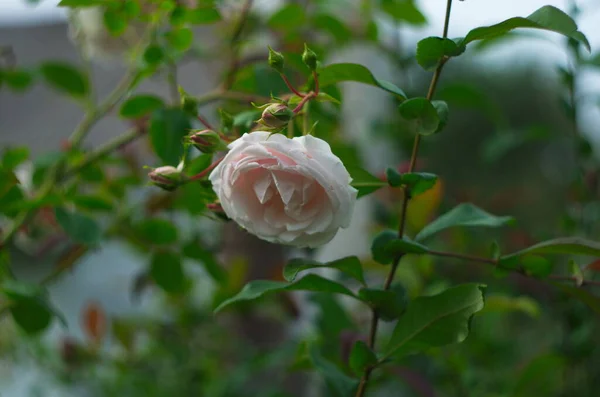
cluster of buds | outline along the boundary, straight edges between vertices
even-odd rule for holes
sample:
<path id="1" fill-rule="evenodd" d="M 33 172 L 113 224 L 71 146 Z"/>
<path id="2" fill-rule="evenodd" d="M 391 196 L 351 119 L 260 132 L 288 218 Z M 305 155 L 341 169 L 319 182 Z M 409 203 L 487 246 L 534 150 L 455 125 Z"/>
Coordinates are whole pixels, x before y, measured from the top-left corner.
<path id="1" fill-rule="evenodd" d="M 186 182 L 186 176 L 182 173 L 181 167 L 163 166 L 152 169 L 152 170 L 148 175 L 152 184 L 161 188 L 167 191 L 173 191 Z"/>

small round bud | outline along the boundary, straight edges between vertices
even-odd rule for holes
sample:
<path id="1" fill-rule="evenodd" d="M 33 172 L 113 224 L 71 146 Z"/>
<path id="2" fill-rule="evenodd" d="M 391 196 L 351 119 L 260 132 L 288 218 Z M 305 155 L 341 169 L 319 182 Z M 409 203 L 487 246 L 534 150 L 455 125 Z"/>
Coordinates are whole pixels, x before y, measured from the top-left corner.
<path id="1" fill-rule="evenodd" d="M 259 121 L 259 123 L 268 127 L 273 128 L 280 128 L 286 125 L 294 116 L 293 111 L 286 105 L 282 103 L 274 103 L 265 108 Z"/>
<path id="2" fill-rule="evenodd" d="M 269 66 L 279 73 L 283 73 L 284 63 L 284 58 L 282 54 L 281 53 L 274 50 L 269 46 L 269 55 L 268 60 Z"/>
<path id="3" fill-rule="evenodd" d="M 224 146 L 218 133 L 214 131 L 206 129 L 206 130 L 197 131 L 188 136 L 188 141 L 196 147 L 200 152 L 208 154 L 213 153 L 220 149 Z"/>
<path id="4" fill-rule="evenodd" d="M 184 181 L 184 176 L 180 170 L 172 166 L 164 166 L 153 169 L 148 175 L 152 183 L 157 186 L 163 189 L 168 191 L 172 191 L 181 185 Z"/>
<path id="5" fill-rule="evenodd" d="M 317 57 L 316 53 L 308 48 L 306 44 L 305 45 L 304 51 L 302 55 L 302 60 L 308 67 L 311 71 L 315 71 L 317 68 Z"/>

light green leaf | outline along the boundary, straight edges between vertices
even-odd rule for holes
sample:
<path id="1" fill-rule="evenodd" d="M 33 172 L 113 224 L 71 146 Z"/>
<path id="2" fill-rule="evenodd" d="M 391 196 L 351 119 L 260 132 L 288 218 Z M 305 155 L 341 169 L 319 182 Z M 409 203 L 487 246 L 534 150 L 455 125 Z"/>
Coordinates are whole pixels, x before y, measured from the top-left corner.
<path id="1" fill-rule="evenodd" d="M 499 227 L 507 225 L 511 225 L 515 223 L 514 218 L 509 216 L 495 216 L 477 207 L 470 203 L 464 203 L 457 206 L 448 212 L 442 215 L 422 229 L 415 238 L 416 241 L 422 241 L 441 231 L 451 227 Z"/>
<path id="2" fill-rule="evenodd" d="M 156 110 L 164 106 L 164 102 L 161 98 L 154 95 L 142 94 L 128 98 L 122 105 L 119 112 L 120 116 L 126 118 L 139 118 Z"/>
<path id="3" fill-rule="evenodd" d="M 313 364 L 319 373 L 321 373 L 324 377 L 331 396 L 338 397 L 347 397 L 354 396 L 358 385 L 358 380 L 351 378 L 342 371 L 334 364 L 323 357 L 314 343 L 309 346 L 309 356 Z"/>
<path id="4" fill-rule="evenodd" d="M 557 8 L 552 6 L 544 6 L 536 11 L 526 18 L 520 17 L 511 18 L 498 24 L 490 26 L 477 28 L 470 31 L 462 42 L 465 45 L 476 40 L 482 40 L 492 38 L 506 33 L 517 28 L 529 28 L 546 30 L 556 32 L 580 42 L 590 51 L 590 45 L 587 39 L 582 33 L 577 30 L 577 26 L 574 20 L 565 13 Z"/>
<path id="5" fill-rule="evenodd" d="M 367 368 L 374 367 L 377 363 L 377 358 L 374 352 L 368 347 L 364 341 L 360 340 L 353 345 L 350 355 L 349 360 L 349 366 L 357 376 L 362 376 Z"/>
<path id="6" fill-rule="evenodd" d="M 389 82 L 377 79 L 367 68 L 359 64 L 347 63 L 330 64 L 319 71 L 319 82 L 321 87 L 324 87 L 342 82 L 351 81 L 366 84 L 377 87 L 394 94 L 401 99 L 406 99 L 406 95 L 400 88 Z"/>
<path id="7" fill-rule="evenodd" d="M 173 48 L 179 51 L 184 51 L 188 50 L 191 46 L 193 42 L 193 33 L 191 29 L 187 28 L 176 28 L 164 34 L 167 40 Z"/>
<path id="8" fill-rule="evenodd" d="M 416 59 L 420 66 L 427 70 L 431 70 L 435 69 L 442 59 L 446 57 L 453 57 L 461 55 L 466 49 L 464 45 L 458 44 L 452 40 L 446 38 L 436 37 L 429 37 L 418 41 L 416 55 Z"/>
<path id="9" fill-rule="evenodd" d="M 68 64 L 59 62 L 44 62 L 40 68 L 40 72 L 47 84 L 60 91 L 79 99 L 83 98 L 89 93 L 89 82 L 87 76 L 86 76 L 76 68 Z"/>
<path id="10" fill-rule="evenodd" d="M 103 16 L 103 21 L 104 25 L 109 33 L 113 36 L 117 37 L 124 33 L 128 26 L 127 15 L 120 10 L 112 9 L 105 9 Z"/>
<path id="11" fill-rule="evenodd" d="M 349 296 L 356 297 L 348 288 L 338 283 L 314 274 L 310 274 L 292 283 L 267 280 L 260 280 L 252 281 L 245 285 L 243 289 L 236 295 L 222 302 L 215 310 L 217 312 L 230 305 L 237 302 L 256 299 L 268 293 L 287 291 L 304 291 L 323 292 L 344 294 Z"/>
<path id="12" fill-rule="evenodd" d="M 424 296 L 417 298 L 409 304 L 406 311 L 398 321 L 386 349 L 386 357 L 406 354 L 425 349 L 464 341 L 468 335 L 472 316 L 484 307 L 483 290 L 485 286 L 481 284 L 465 284 L 450 288 L 435 296 Z"/>
<path id="13" fill-rule="evenodd" d="M 409 128 L 411 132 L 415 134 L 428 135 L 435 133 L 438 129 L 440 121 L 436 110 L 431 102 L 425 98 L 411 98 L 401 103 L 399 107 L 400 116 L 409 122 Z"/>
<path id="14" fill-rule="evenodd" d="M 88 245 L 95 245 L 99 243 L 102 233 L 102 232 L 97 222 L 93 219 L 85 215 L 79 213 L 66 211 L 64 208 L 58 207 L 55 210 L 55 215 L 58 223 L 63 229 L 74 241 Z"/>
<path id="15" fill-rule="evenodd" d="M 383 187 L 387 185 L 387 183 L 374 176 L 367 171 L 355 164 L 345 164 L 348 171 L 352 179 L 351 186 L 358 190 L 357 198 L 370 194 Z"/>
<path id="16" fill-rule="evenodd" d="M 212 7 L 200 7 L 195 9 L 187 10 L 186 15 L 186 19 L 188 23 L 195 25 L 209 24 L 217 22 L 221 20 L 221 16 L 219 12 L 216 8 Z"/>
<path id="17" fill-rule="evenodd" d="M 285 266 L 283 270 L 283 277 L 288 281 L 293 282 L 298 274 L 299 272 L 316 268 L 332 268 L 340 271 L 358 281 L 362 284 L 365 284 L 362 266 L 360 260 L 355 256 L 351 256 L 324 263 L 318 262 L 310 259 L 296 258 L 289 261 Z"/>

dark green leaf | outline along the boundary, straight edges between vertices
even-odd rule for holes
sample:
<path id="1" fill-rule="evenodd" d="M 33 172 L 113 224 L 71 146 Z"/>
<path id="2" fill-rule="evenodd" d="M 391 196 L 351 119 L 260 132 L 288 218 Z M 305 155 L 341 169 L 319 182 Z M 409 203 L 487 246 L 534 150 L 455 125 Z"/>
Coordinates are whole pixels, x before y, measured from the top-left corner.
<path id="1" fill-rule="evenodd" d="M 377 363 L 377 358 L 374 352 L 368 347 L 364 341 L 360 340 L 353 345 L 350 355 L 349 360 L 349 366 L 357 376 L 362 376 L 367 368 L 374 367 Z"/>
<path id="2" fill-rule="evenodd" d="M 222 285 L 226 284 L 227 280 L 227 273 L 221 264 L 217 260 L 214 254 L 205 249 L 196 241 L 191 241 L 183 247 L 183 253 L 186 257 L 191 258 L 201 263 L 206 271 L 213 279 L 215 281 Z"/>
<path id="3" fill-rule="evenodd" d="M 33 75 L 29 72 L 25 70 L 21 69 L 11 69 L 7 70 L 0 70 L 0 84 L 3 80 L 10 89 L 16 92 L 20 92 L 24 91 L 32 85 L 33 79 Z"/>
<path id="4" fill-rule="evenodd" d="M 422 229 L 415 238 L 416 241 L 422 241 L 439 232 L 448 228 L 461 226 L 478 227 L 499 227 L 514 224 L 515 220 L 509 216 L 495 216 L 469 203 L 464 203 L 457 206 L 448 212 L 442 215 Z"/>
<path id="5" fill-rule="evenodd" d="M 501 263 L 527 254 L 534 254 L 538 255 L 549 254 L 591 255 L 592 256 L 600 257 L 600 243 L 593 241 L 587 240 L 577 237 L 567 237 L 563 238 L 559 238 L 542 242 L 514 253 L 501 257 Z"/>
<path id="6" fill-rule="evenodd" d="M 146 63 L 150 65 L 156 65 L 160 63 L 165 59 L 165 55 L 163 50 L 160 46 L 156 45 L 150 45 L 144 52 L 143 56 Z"/>
<path id="7" fill-rule="evenodd" d="M 52 319 L 52 312 L 50 309 L 41 298 L 25 298 L 14 302 L 10 307 L 11 314 L 15 322 L 28 334 L 36 334 L 42 331 L 48 327 Z"/>
<path id="8" fill-rule="evenodd" d="M 520 17 L 511 18 L 498 24 L 490 26 L 477 28 L 470 31 L 464 39 L 463 44 L 465 45 L 476 40 L 480 40 L 492 38 L 506 33 L 517 28 L 532 28 L 553 31 L 574 39 L 581 43 L 590 51 L 590 44 L 584 35 L 577 30 L 577 26 L 574 20 L 562 11 L 552 6 L 544 6 L 526 18 Z"/>
<path id="9" fill-rule="evenodd" d="M 25 161 L 29 158 L 29 148 L 23 146 L 21 147 L 7 147 L 3 149 L 2 154 L 2 167 L 7 170 L 12 170 Z"/>
<path id="10" fill-rule="evenodd" d="M 88 94 L 89 88 L 89 82 L 87 76 L 86 76 L 76 68 L 66 63 L 54 62 L 46 62 L 41 65 L 40 70 L 43 77 L 49 85 L 62 92 L 77 98 L 83 98 Z"/>
<path id="11" fill-rule="evenodd" d="M 221 16 L 217 9 L 213 7 L 199 7 L 199 8 L 188 10 L 186 14 L 186 19 L 188 23 L 195 25 L 215 23 L 221 20 Z"/>
<path id="12" fill-rule="evenodd" d="M 465 50 L 465 45 L 459 45 L 452 40 L 446 38 L 436 37 L 428 37 L 418 42 L 416 54 L 416 59 L 420 66 L 427 70 L 434 70 L 443 58 L 450 57 L 454 57 L 462 54 Z"/>
<path id="13" fill-rule="evenodd" d="M 352 33 L 348 27 L 338 18 L 330 14 L 320 14 L 314 17 L 313 22 L 314 27 L 320 30 L 328 33 L 334 38 L 336 42 L 341 43 L 345 42 L 351 38 Z"/>
<path id="14" fill-rule="evenodd" d="M 395 257 L 391 254 L 386 251 L 386 247 L 388 243 L 397 239 L 398 233 L 392 230 L 385 230 L 378 234 L 374 239 L 371 246 L 371 253 L 374 260 L 379 263 L 384 264 L 389 264 L 393 261 Z"/>
<path id="15" fill-rule="evenodd" d="M 106 9 L 103 15 L 103 19 L 104 25 L 109 33 L 114 36 L 118 36 L 124 33 L 127 28 L 128 23 L 126 15 L 122 12 L 120 10 Z"/>
<path id="16" fill-rule="evenodd" d="M 152 257 L 150 265 L 150 275 L 154 282 L 166 292 L 175 294 L 184 292 L 187 285 L 180 255 L 169 251 L 161 251 L 155 253 Z"/>
<path id="17" fill-rule="evenodd" d="M 600 315 L 600 298 L 585 289 L 576 287 L 562 283 L 556 282 L 551 282 L 554 286 L 560 289 L 564 292 L 568 294 L 582 302 L 588 306 L 598 315 Z"/>
<path id="18" fill-rule="evenodd" d="M 181 28 L 177 29 L 174 29 L 166 33 L 165 36 L 167 40 L 173 48 L 179 51 L 184 51 L 188 50 L 191 46 L 193 42 L 193 33 L 191 29 L 187 28 Z"/>
<path id="19" fill-rule="evenodd" d="M 134 227 L 137 235 L 146 242 L 155 245 L 166 245 L 176 243 L 178 236 L 178 231 L 174 224 L 168 220 L 157 218 L 150 218 L 142 221 Z"/>
<path id="20" fill-rule="evenodd" d="M 114 209 L 114 205 L 112 201 L 108 198 L 101 195 L 77 195 L 72 198 L 73 203 L 79 208 L 92 211 L 111 211 Z"/>
<path id="21" fill-rule="evenodd" d="M 419 195 L 430 189 L 434 187 L 438 180 L 438 176 L 434 174 L 422 172 L 414 172 L 412 173 L 408 173 L 402 174 L 402 183 L 408 186 L 410 190 L 411 195 L 414 196 Z"/>
<path id="22" fill-rule="evenodd" d="M 372 309 L 376 310 L 380 318 L 385 321 L 393 321 L 399 318 L 405 311 L 408 302 L 406 292 L 402 286 L 398 284 L 387 290 L 376 289 L 372 288 L 362 288 L 358 293 L 359 299 L 368 304 Z"/>
<path id="23" fill-rule="evenodd" d="M 437 129 L 435 133 L 442 131 L 445 127 L 448 121 L 449 115 L 449 109 L 448 105 L 445 101 L 435 100 L 431 102 L 436 110 L 439 120 L 439 124 Z"/>
<path id="24" fill-rule="evenodd" d="M 387 168 L 386 171 L 386 179 L 388 183 L 391 187 L 397 187 L 402 185 L 402 176 L 399 172 L 392 168 Z"/>
<path id="25" fill-rule="evenodd" d="M 528 254 L 520 258 L 521 264 L 525 272 L 529 275 L 540 278 L 545 278 L 551 274 L 553 269 L 553 264 L 547 259 L 541 256 Z"/>
<path id="26" fill-rule="evenodd" d="M 120 116 L 126 118 L 139 118 L 148 114 L 164 106 L 163 100 L 159 97 L 147 94 L 141 94 L 128 98 L 122 105 L 119 112 Z"/>
<path id="27" fill-rule="evenodd" d="M 243 289 L 236 295 L 222 302 L 215 310 L 215 313 L 230 305 L 237 302 L 256 299 L 268 293 L 287 291 L 307 291 L 320 292 L 337 293 L 355 297 L 353 293 L 343 285 L 314 274 L 310 274 L 292 283 L 282 282 L 267 280 L 260 280 L 252 281 L 245 285 Z"/>
<path id="28" fill-rule="evenodd" d="M 352 178 L 351 186 L 357 189 L 358 191 L 357 197 L 359 198 L 374 192 L 382 187 L 386 186 L 387 183 L 374 176 L 367 171 L 361 168 L 355 164 L 345 164 L 347 169 L 349 173 Z"/>
<path id="29" fill-rule="evenodd" d="M 350 81 L 362 83 L 377 87 L 394 94 L 401 99 L 406 99 L 406 95 L 400 88 L 389 82 L 377 79 L 367 68 L 359 64 L 347 63 L 340 63 L 338 64 L 332 64 L 325 67 L 319 71 L 319 82 L 321 87 L 325 87 L 329 85 L 336 84 L 341 82 Z"/>
<path id="30" fill-rule="evenodd" d="M 309 346 L 309 355 L 312 362 L 318 372 L 322 374 L 331 393 L 330 395 L 336 397 L 347 397 L 354 396 L 358 385 L 358 381 L 348 376 L 334 364 L 323 357 L 314 343 Z"/>
<path id="31" fill-rule="evenodd" d="M 153 112 L 150 122 L 150 139 L 155 152 L 163 163 L 169 165 L 174 165 L 178 164 L 184 152 L 183 143 L 183 138 L 188 134 L 191 129 L 191 125 L 187 114 L 182 110 L 178 108 L 164 108 Z"/>
<path id="32" fill-rule="evenodd" d="M 529 397 L 534 395 L 543 396 L 554 396 L 559 394 L 563 388 L 563 383 L 566 362 L 563 358 L 553 354 L 544 354 L 536 358 L 529 363 L 521 373 L 517 380 L 517 383 L 514 392 L 510 397 Z"/>
<path id="33" fill-rule="evenodd" d="M 98 244 L 102 234 L 102 232 L 99 226 L 95 220 L 83 214 L 73 212 L 69 212 L 62 208 L 58 207 L 55 210 L 55 215 L 58 223 L 63 229 L 74 241 L 88 245 L 94 245 Z"/>
<path id="34" fill-rule="evenodd" d="M 433 347 L 462 342 L 468 336 L 471 317 L 483 308 L 484 301 L 482 292 L 485 286 L 480 284 L 465 284 L 450 288 L 435 296 L 423 296 L 417 298 L 409 304 L 406 311 L 398 321 L 386 349 L 386 357 L 397 356 Z"/>
<path id="35" fill-rule="evenodd" d="M 277 11 L 270 17 L 267 23 L 270 28 L 283 31 L 292 31 L 302 27 L 305 22 L 306 16 L 305 17 L 304 7 L 298 4 L 288 4 Z"/>
<path id="36" fill-rule="evenodd" d="M 289 261 L 285 266 L 283 270 L 283 277 L 288 281 L 293 282 L 300 271 L 316 268 L 332 268 L 340 271 L 365 285 L 365 282 L 361 262 L 356 256 L 350 256 L 336 260 L 324 263 L 318 262 L 310 259 L 296 258 Z"/>
<path id="37" fill-rule="evenodd" d="M 429 135 L 435 133 L 438 129 L 440 122 L 437 111 L 431 102 L 425 98 L 411 98 L 401 103 L 399 107 L 400 115 L 409 122 L 409 128 L 413 134 Z"/>
<path id="38" fill-rule="evenodd" d="M 417 7 L 413 0 L 382 0 L 381 5 L 381 9 L 396 21 L 401 22 L 405 22 L 414 25 L 420 26 L 426 23 L 426 18 Z"/>

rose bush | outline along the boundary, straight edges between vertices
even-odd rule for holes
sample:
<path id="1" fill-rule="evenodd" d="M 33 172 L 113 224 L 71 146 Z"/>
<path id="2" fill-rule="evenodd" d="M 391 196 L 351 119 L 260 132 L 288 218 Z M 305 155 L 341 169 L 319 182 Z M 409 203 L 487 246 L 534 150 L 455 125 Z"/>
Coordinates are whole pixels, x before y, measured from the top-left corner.
<path id="1" fill-rule="evenodd" d="M 267 241 L 302 247 L 315 247 L 329 242 L 336 234 L 339 229 L 349 226 L 358 191 L 350 186 L 351 177 L 339 158 L 333 154 L 328 143 L 310 135 L 289 139 L 283 135 L 262 131 L 254 131 L 241 137 L 228 146 L 230 150 L 219 165 L 211 173 L 210 180 L 226 214 L 246 230 Z"/>

